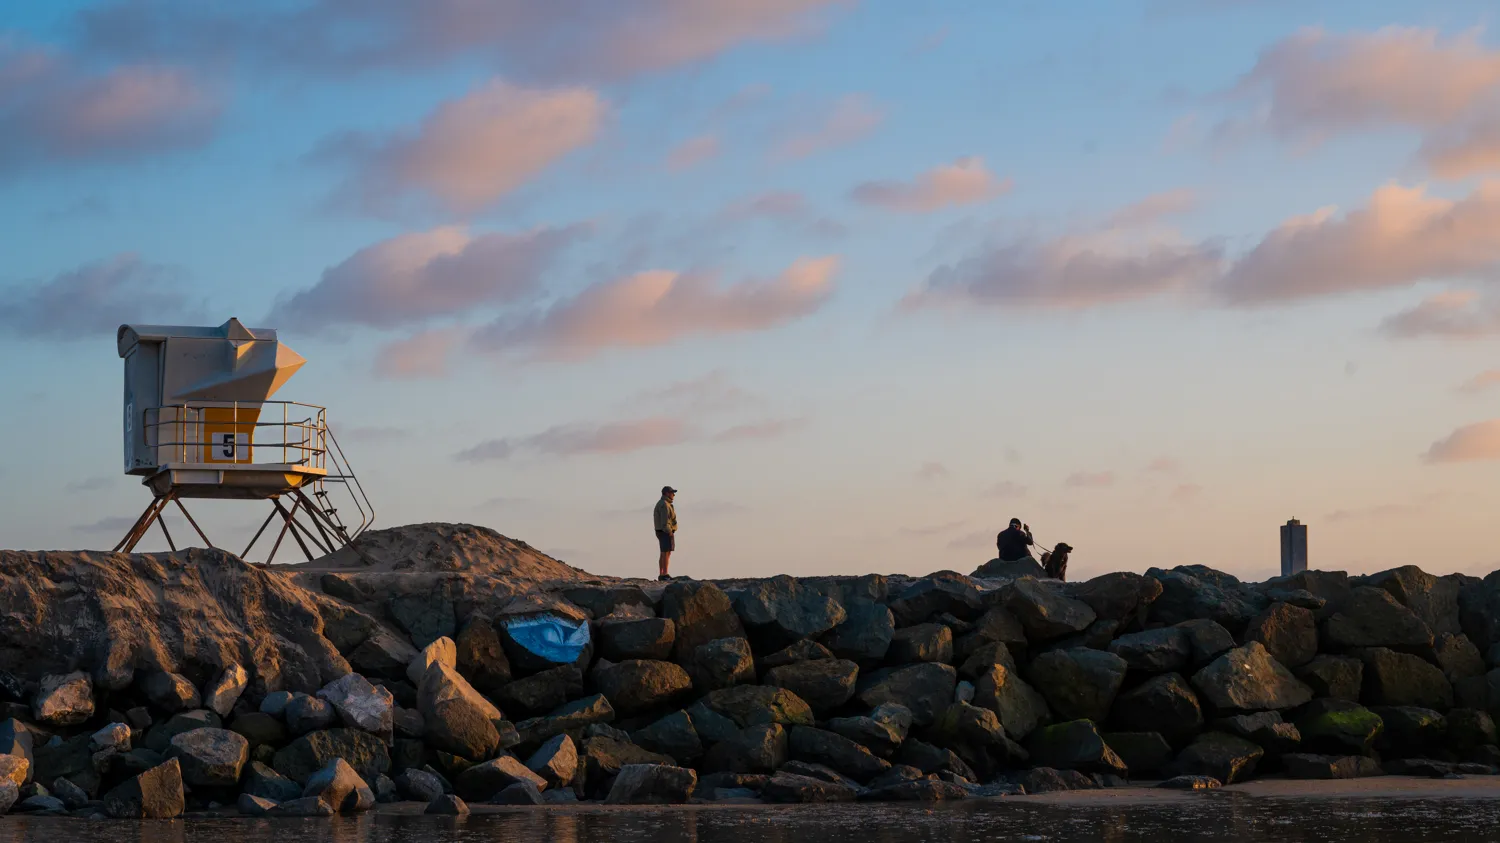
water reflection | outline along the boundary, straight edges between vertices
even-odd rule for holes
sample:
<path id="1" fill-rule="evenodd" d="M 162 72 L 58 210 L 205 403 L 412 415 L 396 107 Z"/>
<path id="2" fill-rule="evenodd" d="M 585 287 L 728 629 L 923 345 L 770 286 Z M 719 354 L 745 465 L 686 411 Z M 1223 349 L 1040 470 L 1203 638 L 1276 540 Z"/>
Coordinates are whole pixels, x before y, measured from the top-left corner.
<path id="1" fill-rule="evenodd" d="M 1168 841 L 1302 841 L 1357 840 L 1366 843 L 1406 843 L 1410 841 L 1500 841 L 1500 802 L 1476 799 L 1370 800 L 1294 800 L 1247 798 L 1228 792 L 1180 801 L 1110 805 L 1072 805 L 1011 801 L 972 803 L 932 808 L 853 805 L 759 808 L 612 809 L 575 811 L 540 809 L 459 818 L 391 815 L 325 820 L 206 820 L 136 823 L 14 817 L 0 819 L 0 843 L 279 843 L 288 839 L 310 843 L 720 843 L 751 841 L 770 843 L 990 843 L 994 840 L 1144 842 Z"/>

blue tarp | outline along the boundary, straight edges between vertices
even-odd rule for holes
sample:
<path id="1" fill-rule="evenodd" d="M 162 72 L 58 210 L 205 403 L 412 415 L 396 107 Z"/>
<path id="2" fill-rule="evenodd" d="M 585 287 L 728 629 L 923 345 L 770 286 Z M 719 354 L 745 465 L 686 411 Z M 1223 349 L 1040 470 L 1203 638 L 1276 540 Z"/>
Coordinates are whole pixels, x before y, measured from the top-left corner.
<path id="1" fill-rule="evenodd" d="M 585 621 L 576 623 L 551 615 L 541 615 L 506 621 L 506 627 L 512 639 L 531 653 L 557 664 L 569 664 L 576 661 L 590 641 L 589 624 Z"/>

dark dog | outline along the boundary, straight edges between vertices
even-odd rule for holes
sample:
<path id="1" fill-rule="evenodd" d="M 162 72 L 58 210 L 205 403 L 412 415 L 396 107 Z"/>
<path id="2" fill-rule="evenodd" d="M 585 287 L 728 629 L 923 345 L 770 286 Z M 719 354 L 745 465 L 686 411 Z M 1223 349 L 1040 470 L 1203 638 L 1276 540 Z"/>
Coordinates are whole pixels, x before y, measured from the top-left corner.
<path id="1" fill-rule="evenodd" d="M 1070 553 L 1075 549 L 1065 543 L 1058 543 L 1053 551 L 1042 553 L 1041 562 L 1048 577 L 1062 581 L 1066 581 L 1066 570 Z"/>

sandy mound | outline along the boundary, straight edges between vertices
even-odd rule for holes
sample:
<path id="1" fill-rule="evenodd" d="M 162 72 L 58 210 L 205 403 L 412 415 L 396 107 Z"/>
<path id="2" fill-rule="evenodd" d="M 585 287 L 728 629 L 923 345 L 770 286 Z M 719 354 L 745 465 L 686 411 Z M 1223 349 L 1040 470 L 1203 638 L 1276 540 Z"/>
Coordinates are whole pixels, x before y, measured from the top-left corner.
<path id="1" fill-rule="evenodd" d="M 351 549 L 347 548 L 309 563 L 284 566 L 293 571 L 343 571 L 363 573 L 401 572 L 406 573 L 461 572 L 524 580 L 545 581 L 600 579 L 535 550 L 523 541 L 512 539 L 487 528 L 473 525 L 435 522 L 408 525 L 366 532 L 355 543 L 375 564 L 367 564 Z"/>

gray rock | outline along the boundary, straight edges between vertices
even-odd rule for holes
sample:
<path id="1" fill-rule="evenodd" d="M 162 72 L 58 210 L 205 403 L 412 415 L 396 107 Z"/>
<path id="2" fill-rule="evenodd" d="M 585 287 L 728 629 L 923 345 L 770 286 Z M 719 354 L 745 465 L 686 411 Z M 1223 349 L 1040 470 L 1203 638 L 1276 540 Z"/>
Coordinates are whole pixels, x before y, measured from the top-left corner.
<path id="1" fill-rule="evenodd" d="M 237 797 L 236 808 L 243 815 L 256 817 L 265 816 L 278 805 L 276 801 L 248 793 L 242 793 Z"/>
<path id="2" fill-rule="evenodd" d="M 1341 700 L 1319 699 L 1299 715 L 1296 725 L 1302 738 L 1304 752 L 1330 752 L 1335 754 L 1366 753 L 1372 749 L 1376 740 L 1385 729 L 1381 716 L 1361 706 Z"/>
<path id="3" fill-rule="evenodd" d="M 430 802 L 424 810 L 424 814 L 429 815 L 454 816 L 463 816 L 470 813 L 468 806 L 462 799 L 455 795 L 442 795 Z"/>
<path id="4" fill-rule="evenodd" d="M 623 766 L 630 764 L 673 764 L 673 759 L 654 753 L 632 744 L 600 736 L 584 739 L 580 753 L 584 769 L 583 777 L 586 782 L 603 782 L 617 774 Z"/>
<path id="5" fill-rule="evenodd" d="M 1385 728 L 1376 740 L 1375 747 L 1382 758 L 1413 757 L 1426 757 L 1433 754 L 1433 748 L 1442 746 L 1447 728 L 1445 717 L 1437 711 L 1416 706 L 1377 706 L 1370 709 L 1382 719 Z"/>
<path id="6" fill-rule="evenodd" d="M 925 774 L 954 773 L 966 779 L 972 780 L 977 776 L 961 757 L 948 748 L 938 747 L 923 741 L 909 737 L 902 745 L 894 760 L 898 763 L 918 768 Z"/>
<path id="7" fill-rule="evenodd" d="M 289 732 L 283 723 L 273 716 L 259 712 L 249 712 L 236 717 L 229 728 L 246 739 L 252 754 L 259 746 L 266 745 L 274 748 L 284 745 L 289 737 Z"/>
<path id="8" fill-rule="evenodd" d="M 697 712 L 700 707 L 728 718 L 741 728 L 757 725 L 776 723 L 786 726 L 797 725 L 812 725 L 814 721 L 812 710 L 800 697 L 784 689 L 766 686 L 738 686 L 709 693 L 689 710 L 696 724 L 700 719 Z"/>
<path id="9" fill-rule="evenodd" d="M 800 639 L 815 638 L 845 621 L 846 613 L 839 601 L 804 585 L 793 577 L 782 575 L 751 583 L 735 590 L 730 595 L 735 610 L 746 627 L 774 642 L 784 645 Z"/>
<path id="10" fill-rule="evenodd" d="M 1235 638 L 1222 626 L 1213 620 L 1197 619 L 1175 624 L 1176 628 L 1181 629 L 1187 636 L 1192 653 L 1191 664 L 1194 669 L 1200 668 L 1236 646 Z"/>
<path id="11" fill-rule="evenodd" d="M 390 771 L 391 764 L 389 750 L 381 739 L 368 733 L 350 729 L 332 729 L 303 735 L 274 754 L 271 766 L 277 772 L 303 786 L 313 774 L 325 767 L 335 758 L 343 758 L 366 782 Z"/>
<path id="12" fill-rule="evenodd" d="M 545 716 L 522 721 L 516 727 L 521 743 L 539 743 L 566 731 L 579 731 L 594 725 L 612 722 L 615 717 L 615 711 L 602 693 L 563 705 Z"/>
<path id="13" fill-rule="evenodd" d="M 1113 620 L 1124 623 L 1134 620 L 1143 622 L 1151 604 L 1162 592 L 1161 584 L 1157 580 L 1130 572 L 1111 572 L 1080 583 L 1071 583 L 1066 587 L 1069 596 L 1088 605 L 1100 620 Z"/>
<path id="14" fill-rule="evenodd" d="M 710 583 L 691 581 L 669 583 L 662 596 L 660 616 L 673 622 L 675 631 L 674 660 L 681 664 L 688 663 L 697 647 L 710 641 L 722 638 L 745 638 L 745 631 L 730 599 L 722 590 Z"/>
<path id="15" fill-rule="evenodd" d="M 1027 680 L 1041 692 L 1054 716 L 1059 720 L 1089 719 L 1098 722 L 1104 720 L 1125 678 L 1128 664 L 1121 658 L 1111 653 L 1081 648 L 1049 651 L 1033 660 Z"/>
<path id="16" fill-rule="evenodd" d="M 857 795 L 856 791 L 849 787 L 809 777 L 786 774 L 776 774 L 767 782 L 761 792 L 761 796 L 765 801 L 773 803 L 820 803 L 851 802 L 855 800 Z"/>
<path id="17" fill-rule="evenodd" d="M 1037 729 L 1027 739 L 1026 748 L 1031 755 L 1032 763 L 1053 768 L 1126 775 L 1129 769 L 1099 733 L 1095 724 L 1088 720 L 1074 720 Z"/>
<path id="18" fill-rule="evenodd" d="M 899 629 L 894 633 L 886 658 L 891 664 L 901 665 L 922 662 L 934 662 L 947 663 L 953 660 L 953 635 L 949 627 L 936 623 L 928 623 Z"/>
<path id="19" fill-rule="evenodd" d="M 1283 721 L 1279 713 L 1274 711 L 1267 711 L 1222 718 L 1214 723 L 1215 729 L 1253 742 L 1275 755 L 1296 751 L 1301 741 L 1301 735 L 1295 725 Z"/>
<path id="20" fill-rule="evenodd" d="M 1199 566 L 1181 566 L 1170 571 L 1154 568 L 1149 569 L 1146 575 L 1162 584 L 1162 593 L 1150 604 L 1149 620 L 1169 625 L 1200 619 L 1212 620 L 1231 631 L 1240 630 L 1270 602 L 1265 596 L 1245 588 L 1231 576 Z"/>
<path id="21" fill-rule="evenodd" d="M 17 785 L 10 781 L 0 781 L 0 815 L 7 813 L 16 805 L 20 798 L 20 789 Z"/>
<path id="22" fill-rule="evenodd" d="M 511 713 L 538 714 L 549 712 L 563 705 L 570 699 L 582 695 L 584 688 L 583 674 L 577 665 L 562 665 L 510 682 L 497 692 L 496 701 Z"/>
<path id="23" fill-rule="evenodd" d="M 1309 686 L 1317 697 L 1327 697 L 1357 702 L 1362 688 L 1363 664 L 1359 659 L 1346 656 L 1325 655 L 1317 656 L 1305 665 L 1295 671 L 1295 675 Z"/>
<path id="24" fill-rule="evenodd" d="M 1169 769 L 1175 775 L 1195 775 L 1211 777 L 1225 784 L 1230 784 L 1247 779 L 1254 774 L 1256 766 L 1264 753 L 1261 747 L 1244 739 L 1220 732 L 1205 732 L 1179 754 Z"/>
<path id="25" fill-rule="evenodd" d="M 414 646 L 422 649 L 440 637 L 452 638 L 456 632 L 456 621 L 452 602 L 438 589 L 417 594 L 403 595 L 391 598 L 387 603 L 388 612 L 397 625 L 409 635 Z"/>
<path id="26" fill-rule="evenodd" d="M 335 758 L 309 777 L 303 789 L 302 798 L 317 798 L 337 812 L 355 813 L 361 800 L 356 791 L 369 788 L 366 782 L 343 758 Z"/>
<path id="27" fill-rule="evenodd" d="M 1051 717 L 1045 698 L 1015 672 L 1000 664 L 994 664 L 978 678 L 975 685 L 974 704 L 995 712 L 1006 733 L 1016 740 L 1023 741 L 1036 728 L 1049 722 Z"/>
<path id="28" fill-rule="evenodd" d="M 1192 685 L 1214 709 L 1225 712 L 1275 710 L 1285 710 L 1301 706 L 1313 698 L 1312 690 L 1272 657 L 1258 641 L 1251 641 L 1244 646 L 1228 652 L 1193 675 Z"/>
<path id="29" fill-rule="evenodd" d="M 269 810 L 267 815 L 275 817 L 329 817 L 337 814 L 337 810 L 319 797 L 301 797 L 278 804 Z"/>
<path id="30" fill-rule="evenodd" d="M 956 671 L 950 665 L 923 663 L 904 667 L 879 670 L 860 677 L 856 687 L 856 695 L 859 703 L 872 708 L 887 703 L 894 703 L 909 710 L 916 725 L 930 725 L 952 699 L 957 681 Z"/>
<path id="31" fill-rule="evenodd" d="M 178 674 L 162 671 L 154 671 L 144 675 L 140 682 L 141 690 L 151 704 L 161 711 L 170 714 L 200 708 L 200 695 L 198 690 L 190 680 Z"/>
<path id="32" fill-rule="evenodd" d="M 1136 732 L 1157 732 L 1172 743 L 1179 746 L 1191 738 L 1203 725 L 1203 716 L 1200 704 L 1191 687 L 1180 674 L 1165 674 L 1153 678 L 1119 695 L 1114 702 L 1110 720 L 1122 730 Z"/>
<path id="33" fill-rule="evenodd" d="M 351 668 L 362 675 L 398 679 L 404 678 L 411 662 L 420 651 L 403 637 L 383 628 L 377 628 L 368 638 L 348 654 L 348 661 Z"/>
<path id="34" fill-rule="evenodd" d="M 180 767 L 177 759 L 171 759 L 126 781 L 108 792 L 103 798 L 105 812 L 115 819 L 168 819 L 180 816 L 184 809 L 184 793 Z"/>
<path id="35" fill-rule="evenodd" d="M 1286 667 L 1295 668 L 1307 663 L 1317 655 L 1318 637 L 1314 613 L 1310 610 L 1285 603 L 1275 603 L 1251 621 L 1244 636 L 1245 641 L 1258 641 L 1264 646 L 1271 656 Z"/>
<path id="36" fill-rule="evenodd" d="M 89 751 L 95 753 L 107 750 L 112 750 L 120 752 L 128 752 L 131 748 L 131 728 L 124 723 L 115 722 L 100 728 L 91 735 L 88 744 Z"/>
<path id="37" fill-rule="evenodd" d="M 606 804 L 683 804 L 691 799 L 697 784 L 697 775 L 693 770 L 680 767 L 664 765 L 631 764 L 623 766 L 614 780 L 606 800 Z"/>
<path id="38" fill-rule="evenodd" d="M 1156 787 L 1165 789 L 1182 790 L 1204 790 L 1221 788 L 1222 784 L 1219 780 L 1210 776 L 1200 775 L 1179 775 L 1158 783 Z"/>
<path id="39" fill-rule="evenodd" d="M 413 685 L 419 685 L 428 668 L 433 664 L 441 662 L 451 668 L 457 670 L 457 648 L 453 639 L 443 635 L 429 643 L 411 660 L 406 669 L 405 676 Z"/>
<path id="40" fill-rule="evenodd" d="M 812 640 L 804 639 L 793 643 L 787 647 L 761 659 L 759 665 L 762 670 L 768 670 L 774 668 L 801 662 L 835 658 L 834 654 L 827 647 Z"/>
<path id="41" fill-rule="evenodd" d="M 724 638 L 711 641 L 701 645 L 694 650 L 689 665 L 693 686 L 698 692 L 703 693 L 736 685 L 755 683 L 755 668 L 752 651 L 749 641 L 743 638 Z"/>
<path id="42" fill-rule="evenodd" d="M 398 774 L 394 780 L 398 793 L 408 801 L 431 802 L 441 796 L 447 791 L 442 780 L 435 774 L 415 769 L 407 769 Z"/>
<path id="43" fill-rule="evenodd" d="M 300 735 L 329 728 L 337 719 L 337 713 L 329 703 L 316 697 L 298 693 L 292 698 L 283 711 L 283 717 L 287 724 L 288 730 L 294 735 Z"/>
<path id="44" fill-rule="evenodd" d="M 9 782 L 19 788 L 24 787 L 31 778 L 31 763 L 25 756 L 17 755 L 0 755 L 0 782 Z"/>
<path id="45" fill-rule="evenodd" d="M 789 756 L 788 736 L 786 728 L 779 724 L 763 724 L 745 728 L 711 746 L 705 754 L 701 766 L 706 772 L 741 773 L 750 774 L 771 773 L 785 764 Z"/>
<path id="46" fill-rule="evenodd" d="M 880 802 L 910 802 L 931 803 L 962 800 L 970 797 L 970 791 L 964 786 L 944 781 L 922 779 L 891 784 L 869 790 L 858 795 L 859 801 Z"/>
<path id="47" fill-rule="evenodd" d="M 827 722 L 828 729 L 868 748 L 875 755 L 882 758 L 889 758 L 894 755 L 905 739 L 912 724 L 911 712 L 903 706 L 893 703 L 886 703 L 876 707 L 868 716 L 834 718 Z"/>
<path id="48" fill-rule="evenodd" d="M 55 726 L 77 726 L 88 720 L 94 714 L 93 686 L 89 674 L 80 671 L 68 674 L 44 676 L 41 680 L 32 707 L 37 721 Z"/>
<path id="49" fill-rule="evenodd" d="M 858 782 L 865 782 L 890 768 L 889 762 L 874 755 L 864 746 L 836 733 L 805 726 L 794 726 L 788 734 L 788 748 L 792 758 L 824 765 Z"/>
<path id="50" fill-rule="evenodd" d="M 23 799 L 14 808 L 15 812 L 19 814 L 53 815 L 59 815 L 65 813 L 68 809 L 65 803 L 53 796 L 39 793 Z"/>
<path id="51" fill-rule="evenodd" d="M 350 673 L 330 683 L 318 692 L 318 697 L 331 705 L 345 726 L 380 735 L 389 736 L 393 730 L 393 716 L 394 702 L 390 691 L 383 687 L 375 686 L 358 673 Z M 436 646 L 447 639 L 440 639 L 428 648 Z"/>
<path id="52" fill-rule="evenodd" d="M 481 613 L 474 613 L 468 619 L 455 640 L 455 654 L 457 671 L 469 681 L 474 688 L 484 694 L 493 694 L 510 683 L 512 676 L 511 666 L 500 638 L 489 618 Z"/>
<path id="53" fill-rule="evenodd" d="M 278 773 L 269 767 L 257 761 L 250 761 L 244 773 L 242 788 L 245 794 L 279 803 L 300 797 L 302 790 L 301 786 Z"/>
<path id="54" fill-rule="evenodd" d="M 1189 666 L 1193 653 L 1189 637 L 1184 629 L 1176 627 L 1164 627 L 1120 636 L 1108 645 L 1107 650 L 1125 660 L 1129 669 L 1155 674 L 1183 671 Z"/>
<path id="55" fill-rule="evenodd" d="M 1459 580 L 1453 577 L 1440 577 L 1425 573 L 1417 566 L 1409 565 L 1370 575 L 1364 579 L 1365 585 L 1385 590 L 1402 605 L 1414 613 L 1435 634 L 1461 634 L 1459 595 L 1461 588 Z"/>
<path id="56" fill-rule="evenodd" d="M 571 784 L 577 772 L 579 758 L 576 746 L 571 738 L 564 733 L 553 737 L 540 747 L 526 762 L 526 767 L 539 776 L 551 787 L 565 787 Z"/>
<path id="57" fill-rule="evenodd" d="M 1451 685 L 1440 670 L 1417 656 L 1378 647 L 1361 650 L 1358 655 L 1363 663 L 1363 685 L 1361 699 L 1375 705 L 1398 706 L 1416 706 L 1444 711 L 1453 706 L 1453 693 Z"/>
<path id="58" fill-rule="evenodd" d="M 1128 769 L 1131 775 L 1137 777 L 1160 773 L 1169 765 L 1174 756 L 1172 748 L 1161 734 L 1154 732 L 1108 732 L 1103 735 L 1104 740 Z"/>
<path id="59" fill-rule="evenodd" d="M 220 671 L 217 677 L 205 688 L 203 706 L 214 711 L 223 719 L 228 717 L 248 686 L 249 678 L 247 671 L 237 663 L 231 663 Z"/>
<path id="60" fill-rule="evenodd" d="M 24 758 L 28 763 L 28 769 L 34 765 L 34 736 L 26 724 L 16 718 L 12 717 L 0 722 L 0 754 Z"/>
<path id="61" fill-rule="evenodd" d="M 981 780 L 991 778 L 1002 769 L 1025 762 L 1028 758 L 1027 751 L 1009 738 L 996 715 L 990 710 L 957 701 L 946 708 L 926 734 L 928 741 L 956 752 Z"/>
<path id="62" fill-rule="evenodd" d="M 820 659 L 812 661 L 804 661 L 773 668 L 768 671 L 762 681 L 765 685 L 787 689 L 805 701 L 815 713 L 827 712 L 843 705 L 854 695 L 859 669 L 855 662 L 841 659 Z"/>
<path id="63" fill-rule="evenodd" d="M 600 622 L 595 627 L 600 656 L 611 661 L 621 661 L 633 659 L 665 660 L 671 658 L 675 639 L 675 626 L 669 618 L 631 618 Z"/>
<path id="64" fill-rule="evenodd" d="M 1005 607 L 1017 618 L 1031 641 L 1038 642 L 1052 640 L 1083 631 L 1096 620 L 1096 614 L 1086 603 L 1071 598 L 1034 578 L 1021 578 L 1007 585 L 1002 593 Z"/>
<path id="65" fill-rule="evenodd" d="M 970 576 L 978 578 L 1015 580 L 1022 577 L 1031 577 L 1039 580 L 1047 575 L 1040 564 L 1033 558 L 1027 557 L 1022 559 L 1007 561 L 996 558 L 989 560 L 974 571 Z"/>
<path id="66" fill-rule="evenodd" d="M 1348 650 L 1371 647 L 1383 647 L 1402 652 L 1415 653 L 1431 652 L 1434 641 L 1433 631 L 1418 616 L 1402 605 L 1385 590 L 1366 586 L 1353 589 L 1341 611 L 1335 613 L 1324 622 L 1322 639 L 1325 646 L 1337 650 Z"/>
<path id="67" fill-rule="evenodd" d="M 518 782 L 504 788 L 493 797 L 487 800 L 487 804 L 504 805 L 542 805 L 545 801 L 542 792 L 537 789 L 535 785 L 529 782 Z"/>
<path id="68" fill-rule="evenodd" d="M 1086 789 L 1095 789 L 1097 785 L 1090 776 L 1074 770 L 1062 770 L 1044 766 L 1040 766 L 1013 777 L 1014 784 L 1020 787 L 1023 794 L 1030 795 Z"/>
<path id="69" fill-rule="evenodd" d="M 633 742 L 651 751 L 670 756 L 680 763 L 692 763 L 703 755 L 704 748 L 690 715 L 685 711 L 676 711 L 633 733 Z"/>
<path id="70" fill-rule="evenodd" d="M 88 793 L 68 779 L 59 777 L 53 781 L 50 794 L 60 800 L 68 810 L 77 810 L 82 808 L 89 802 L 90 798 Z"/>
<path id="71" fill-rule="evenodd" d="M 1287 776 L 1293 779 L 1346 779 L 1382 775 L 1383 771 L 1378 763 L 1374 759 L 1362 756 L 1335 756 L 1294 753 L 1283 756 L 1281 760 Z"/>
<path id="72" fill-rule="evenodd" d="M 629 716 L 646 713 L 666 706 L 691 692 L 693 683 L 686 670 L 671 661 L 630 660 L 614 664 L 600 662 L 592 674 L 593 683 L 620 715 Z"/>
<path id="73" fill-rule="evenodd" d="M 845 604 L 846 619 L 819 639 L 835 656 L 855 661 L 862 665 L 874 665 L 884 660 L 894 635 L 895 625 L 893 613 L 883 604 L 866 601 L 858 601 Z"/>
<path id="74" fill-rule="evenodd" d="M 917 580 L 906 587 L 888 604 L 897 624 L 901 626 L 912 626 L 926 621 L 943 612 L 964 620 L 972 620 L 981 614 L 984 607 L 977 586 L 967 577 L 952 571 L 942 571 Z M 829 645 L 837 653 L 839 649 Z"/>
<path id="75" fill-rule="evenodd" d="M 458 795 L 473 801 L 483 801 L 493 796 L 502 789 L 517 782 L 529 782 L 543 792 L 548 786 L 547 781 L 529 769 L 519 760 L 510 756 L 503 756 L 470 767 L 459 775 L 454 782 L 454 788 Z"/>
<path id="76" fill-rule="evenodd" d="M 1486 664 L 1483 656 L 1466 635 L 1460 634 L 1441 633 L 1435 636 L 1434 646 L 1437 663 L 1451 683 L 1464 678 L 1482 676 L 1486 671 Z"/>
<path id="77" fill-rule="evenodd" d="M 270 692 L 263 698 L 259 708 L 260 712 L 277 717 L 283 716 L 285 709 L 295 696 L 292 692 L 282 691 Z"/>
<path id="78" fill-rule="evenodd" d="M 1495 745 L 1497 741 L 1497 733 L 1495 724 L 1490 714 L 1484 711 L 1465 708 L 1456 708 L 1448 711 L 1447 718 L 1446 742 L 1449 747 L 1462 753 L 1471 751 L 1477 747 Z"/>
<path id="79" fill-rule="evenodd" d="M 427 743 L 434 748 L 472 760 L 490 758 L 500 745 L 500 735 L 495 725 L 499 712 L 454 670 L 439 662 L 430 667 L 419 688 L 418 709 L 424 720 Z"/>
<path id="80" fill-rule="evenodd" d="M 175 758 L 181 766 L 182 781 L 189 786 L 234 786 L 239 782 L 240 774 L 249 757 L 248 741 L 242 736 L 232 731 L 216 728 L 201 728 L 179 734 L 172 738 L 167 754 L 168 758 Z"/>

